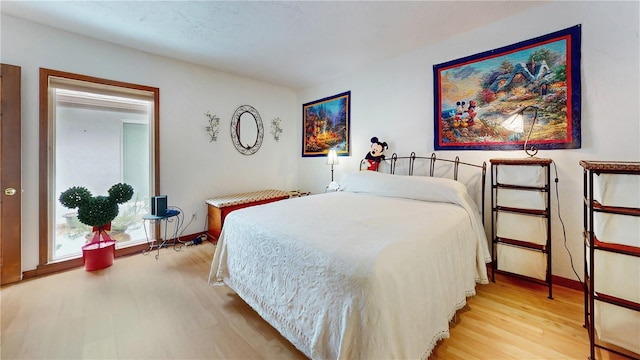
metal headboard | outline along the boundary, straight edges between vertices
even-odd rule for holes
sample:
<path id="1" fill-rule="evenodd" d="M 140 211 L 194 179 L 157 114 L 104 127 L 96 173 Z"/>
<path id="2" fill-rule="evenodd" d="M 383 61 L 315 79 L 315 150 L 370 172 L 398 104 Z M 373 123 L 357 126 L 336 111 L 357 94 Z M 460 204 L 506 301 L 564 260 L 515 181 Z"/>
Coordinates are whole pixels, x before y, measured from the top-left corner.
<path id="1" fill-rule="evenodd" d="M 484 226 L 485 204 L 485 196 L 486 172 L 487 166 L 485 161 L 480 165 L 460 161 L 457 155 L 454 160 L 441 158 L 437 158 L 436 154 L 432 153 L 430 157 L 416 156 L 415 152 L 413 152 L 408 156 L 399 156 L 395 153 L 390 157 L 381 160 L 379 165 L 386 164 L 388 166 L 380 166 L 374 171 L 380 171 L 381 168 L 389 169 L 389 174 L 395 174 L 397 162 L 408 160 L 408 175 L 413 176 L 416 160 L 429 160 L 429 176 L 433 178 L 435 171 L 437 162 L 453 163 L 453 180 L 458 180 L 458 171 L 460 165 L 473 167 L 481 169 L 481 202 L 482 220 Z M 367 169 L 368 161 L 367 159 L 362 159 L 360 163 L 360 171 Z"/>

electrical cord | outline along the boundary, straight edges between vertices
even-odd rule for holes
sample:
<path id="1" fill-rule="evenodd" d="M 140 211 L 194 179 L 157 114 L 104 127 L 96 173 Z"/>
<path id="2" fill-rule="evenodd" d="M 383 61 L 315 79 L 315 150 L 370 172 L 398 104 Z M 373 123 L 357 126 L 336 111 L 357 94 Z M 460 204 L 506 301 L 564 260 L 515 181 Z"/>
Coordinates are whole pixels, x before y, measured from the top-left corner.
<path id="1" fill-rule="evenodd" d="M 169 209 L 174 209 L 179 211 L 177 223 L 176 225 L 178 229 L 177 233 L 178 235 L 176 240 L 181 243 L 185 244 L 188 246 L 197 245 L 203 242 L 206 238 L 203 239 L 203 235 L 198 236 L 190 241 L 184 242 L 180 240 L 180 238 L 190 225 L 193 221 L 194 217 L 192 216 L 189 222 L 184 225 L 184 211 L 180 208 L 176 206 L 170 206 Z M 207 228 L 207 223 L 205 221 L 205 232 Z"/>
<path id="2" fill-rule="evenodd" d="M 207 216 L 204 223 L 203 232 L 207 232 L 208 230 L 209 220 L 209 216 Z"/>
<path id="3" fill-rule="evenodd" d="M 176 206 L 170 206 L 169 208 L 175 209 L 179 211 L 180 212 L 178 216 L 179 220 L 177 225 L 178 227 L 178 239 L 180 238 L 192 222 L 193 220 L 193 216 L 190 220 L 185 226 L 184 223 L 184 211 L 180 208 Z"/>
<path id="4" fill-rule="evenodd" d="M 554 167 L 555 175 L 555 188 L 557 203 L 557 209 L 558 217 L 562 227 L 564 242 L 563 244 L 568 254 L 570 261 L 571 268 L 579 282 L 582 287 L 585 288 L 585 285 L 580 277 L 577 272 L 575 268 L 573 260 L 572 255 L 567 245 L 567 241 L 566 230 L 564 222 L 561 216 L 560 202 L 559 195 L 558 184 L 559 180 L 556 162 L 552 160 Z"/>
<path id="5" fill-rule="evenodd" d="M 187 243 L 187 246 L 200 244 L 208 239 L 207 233 L 208 231 L 208 227 L 209 217 L 207 216 L 205 220 L 203 230 L 203 234 L 200 235 L 195 238 L 191 241 L 189 242 L 192 244 Z"/>

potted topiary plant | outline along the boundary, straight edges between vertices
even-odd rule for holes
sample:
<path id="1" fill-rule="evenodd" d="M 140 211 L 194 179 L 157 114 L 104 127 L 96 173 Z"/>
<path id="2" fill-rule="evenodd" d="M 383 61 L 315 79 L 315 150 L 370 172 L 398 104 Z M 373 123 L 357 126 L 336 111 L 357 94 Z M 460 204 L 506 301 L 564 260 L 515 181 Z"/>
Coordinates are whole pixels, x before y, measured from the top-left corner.
<path id="1" fill-rule="evenodd" d="M 119 183 L 112 186 L 108 191 L 109 196 L 93 196 L 90 191 L 83 187 L 74 186 L 61 193 L 59 200 L 62 205 L 68 208 L 73 209 L 78 208 L 78 220 L 85 225 L 92 226 L 94 234 L 90 242 L 82 247 L 84 266 L 85 270 L 89 271 L 101 269 L 108 267 L 112 265 L 115 257 L 115 247 L 116 241 L 112 239 L 107 232 L 111 230 L 111 222 L 119 213 L 118 204 L 124 203 L 131 199 L 133 195 L 133 187 L 124 183 Z"/>

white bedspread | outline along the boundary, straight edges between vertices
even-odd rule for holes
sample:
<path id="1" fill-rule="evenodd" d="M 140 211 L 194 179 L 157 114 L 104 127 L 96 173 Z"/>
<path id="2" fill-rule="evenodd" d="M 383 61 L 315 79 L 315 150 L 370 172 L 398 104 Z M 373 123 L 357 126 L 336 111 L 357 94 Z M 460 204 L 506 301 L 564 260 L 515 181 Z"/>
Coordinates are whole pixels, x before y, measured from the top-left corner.
<path id="1" fill-rule="evenodd" d="M 384 359 L 427 358 L 438 340 L 448 337 L 448 323 L 458 309 L 465 305 L 467 297 L 475 294 L 475 282 L 488 283 L 484 262 L 490 261 L 486 238 L 477 214 L 467 210 L 474 207 L 365 193 L 337 192 L 291 199 L 235 211 L 228 215 L 214 255 L 209 280 L 211 284 L 227 284 L 266 320 L 306 355 L 314 359 Z"/>

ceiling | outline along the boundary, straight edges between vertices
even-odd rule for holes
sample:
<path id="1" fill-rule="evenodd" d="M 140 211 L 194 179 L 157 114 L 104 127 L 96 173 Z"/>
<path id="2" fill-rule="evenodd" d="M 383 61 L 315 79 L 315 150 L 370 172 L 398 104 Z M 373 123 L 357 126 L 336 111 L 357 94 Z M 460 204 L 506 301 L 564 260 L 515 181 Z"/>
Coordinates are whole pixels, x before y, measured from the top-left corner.
<path id="1" fill-rule="evenodd" d="M 446 40 L 452 37 L 541 5 L 544 1 L 14 1 L 2 0 L 0 10 L 6 14 L 146 52 L 205 66 L 221 71 L 278 85 L 297 90 L 316 85 L 334 77 L 351 72 L 375 62 Z"/>

